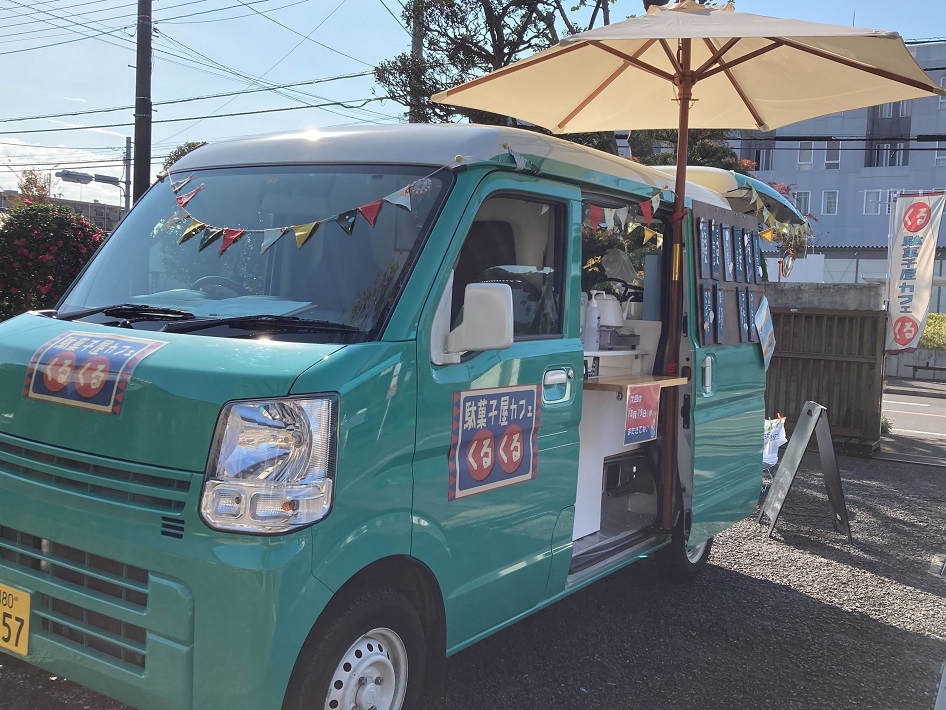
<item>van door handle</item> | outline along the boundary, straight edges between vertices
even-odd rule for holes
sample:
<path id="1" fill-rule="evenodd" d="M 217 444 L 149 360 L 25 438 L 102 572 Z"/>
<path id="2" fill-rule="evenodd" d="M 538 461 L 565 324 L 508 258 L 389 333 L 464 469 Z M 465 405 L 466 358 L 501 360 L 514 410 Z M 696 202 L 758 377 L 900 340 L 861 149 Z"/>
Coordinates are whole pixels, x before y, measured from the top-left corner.
<path id="1" fill-rule="evenodd" d="M 702 367 L 702 388 L 704 395 L 711 396 L 715 390 L 715 384 L 713 380 L 713 366 L 715 358 L 711 355 L 709 355 L 703 360 Z"/>
<path id="2" fill-rule="evenodd" d="M 565 385 L 569 379 L 573 376 L 573 373 L 564 369 L 553 369 L 546 372 L 544 376 L 543 383 L 546 386 Z"/>

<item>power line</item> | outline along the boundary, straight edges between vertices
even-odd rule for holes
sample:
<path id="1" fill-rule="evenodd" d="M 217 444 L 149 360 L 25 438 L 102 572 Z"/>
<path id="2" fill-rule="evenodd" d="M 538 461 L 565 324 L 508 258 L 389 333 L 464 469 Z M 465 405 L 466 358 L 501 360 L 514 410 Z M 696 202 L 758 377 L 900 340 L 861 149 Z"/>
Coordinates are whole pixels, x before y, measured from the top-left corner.
<path id="1" fill-rule="evenodd" d="M 297 82 L 254 89 L 249 89 L 161 101 L 154 102 L 153 106 L 167 105 L 249 94 L 306 85 L 310 85 L 344 79 L 368 76 L 373 72 L 362 72 L 357 73 Z M 73 117 L 92 114 L 113 112 L 134 109 L 133 105 L 48 114 L 10 118 L 0 118 L 0 123 L 37 120 L 54 118 Z"/>
<path id="2" fill-rule="evenodd" d="M 404 25 L 400 18 L 399 18 L 393 13 L 384 0 L 379 0 L 379 1 L 387 12 L 408 35 L 411 36 L 410 32 Z"/>
<path id="3" fill-rule="evenodd" d="M 182 21 L 165 19 L 160 21 L 163 24 L 200 24 L 204 23 L 224 21 L 243 18 L 252 16 L 253 13 L 242 13 L 231 17 L 206 20 Z M 269 12 L 274 12 L 308 2 L 310 0 L 296 0 L 296 2 L 292 2 L 278 7 L 270 8 Z"/>
<path id="4" fill-rule="evenodd" d="M 337 101 L 324 104 L 305 105 L 277 108 L 238 112 L 223 114 L 214 114 L 197 117 L 185 117 L 155 120 L 154 124 L 210 119 L 215 118 L 234 117 L 292 111 L 311 108 L 324 108 L 328 106 L 340 106 L 353 110 L 360 107 L 350 106 L 349 102 Z M 44 133 L 110 128 L 129 127 L 132 123 L 121 123 L 42 129 L 33 129 L 14 131 L 2 131 L 0 135 L 10 135 Z M 359 101 L 364 105 L 368 103 L 386 100 L 390 97 L 385 96 L 354 100 Z"/>

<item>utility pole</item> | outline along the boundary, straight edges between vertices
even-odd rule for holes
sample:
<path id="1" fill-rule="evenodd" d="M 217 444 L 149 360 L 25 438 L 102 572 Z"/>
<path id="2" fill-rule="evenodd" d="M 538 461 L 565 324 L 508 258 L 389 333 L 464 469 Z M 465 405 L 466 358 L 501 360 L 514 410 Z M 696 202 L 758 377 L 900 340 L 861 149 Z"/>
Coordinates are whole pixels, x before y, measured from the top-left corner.
<path id="1" fill-rule="evenodd" d="M 132 137 L 126 137 L 124 157 L 124 170 L 125 174 L 124 185 L 124 209 L 126 212 L 130 209 L 131 191 L 132 152 Z"/>
<path id="2" fill-rule="evenodd" d="M 150 185 L 152 103 L 151 99 L 152 45 L 152 0 L 138 0 L 135 106 L 134 151 L 134 174 L 133 197 L 135 203 Z"/>
<path id="3" fill-rule="evenodd" d="M 421 83 L 419 74 L 423 71 L 423 48 L 425 31 L 424 12 L 424 0 L 413 0 L 412 7 L 411 33 L 412 39 L 412 47 L 411 52 L 412 66 L 410 106 L 408 112 L 409 122 L 414 123 L 424 122 L 420 106 L 422 100 L 420 87 Z"/>

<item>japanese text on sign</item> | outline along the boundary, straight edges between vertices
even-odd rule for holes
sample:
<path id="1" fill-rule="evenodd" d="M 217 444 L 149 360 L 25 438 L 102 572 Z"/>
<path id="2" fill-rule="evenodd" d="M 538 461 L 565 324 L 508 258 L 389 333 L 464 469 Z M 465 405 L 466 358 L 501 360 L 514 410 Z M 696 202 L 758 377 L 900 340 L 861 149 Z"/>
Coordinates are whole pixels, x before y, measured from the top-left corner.
<path id="1" fill-rule="evenodd" d="M 495 388 L 463 391 L 454 393 L 453 431 L 449 455 L 450 485 L 448 496 L 450 500 L 533 479 L 537 472 L 537 441 L 539 421 L 538 388 L 535 384 L 530 386 Z"/>
<path id="2" fill-rule="evenodd" d="M 660 389 L 659 383 L 627 386 L 626 395 L 626 415 L 624 445 L 644 442 L 655 439 L 657 435 Z"/>
<path id="3" fill-rule="evenodd" d="M 45 344 L 34 354 L 29 367 L 23 394 L 28 398 L 53 402 L 105 413 L 120 414 L 123 405 L 126 385 L 133 371 L 141 360 L 164 345 L 161 341 L 121 336 L 108 337 L 96 334 L 69 331 L 60 335 Z"/>

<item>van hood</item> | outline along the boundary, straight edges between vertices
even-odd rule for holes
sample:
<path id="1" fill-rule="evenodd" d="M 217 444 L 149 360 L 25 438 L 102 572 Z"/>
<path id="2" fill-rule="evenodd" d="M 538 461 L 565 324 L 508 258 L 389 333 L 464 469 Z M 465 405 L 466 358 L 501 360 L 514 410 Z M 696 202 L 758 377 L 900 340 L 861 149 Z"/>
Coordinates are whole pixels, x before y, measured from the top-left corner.
<path id="1" fill-rule="evenodd" d="M 0 324 L 0 433 L 62 448 L 132 462 L 203 473 L 216 421 L 222 405 L 229 400 L 286 396 L 299 375 L 345 346 L 337 344 L 293 343 L 211 337 L 116 328 L 25 314 Z"/>

